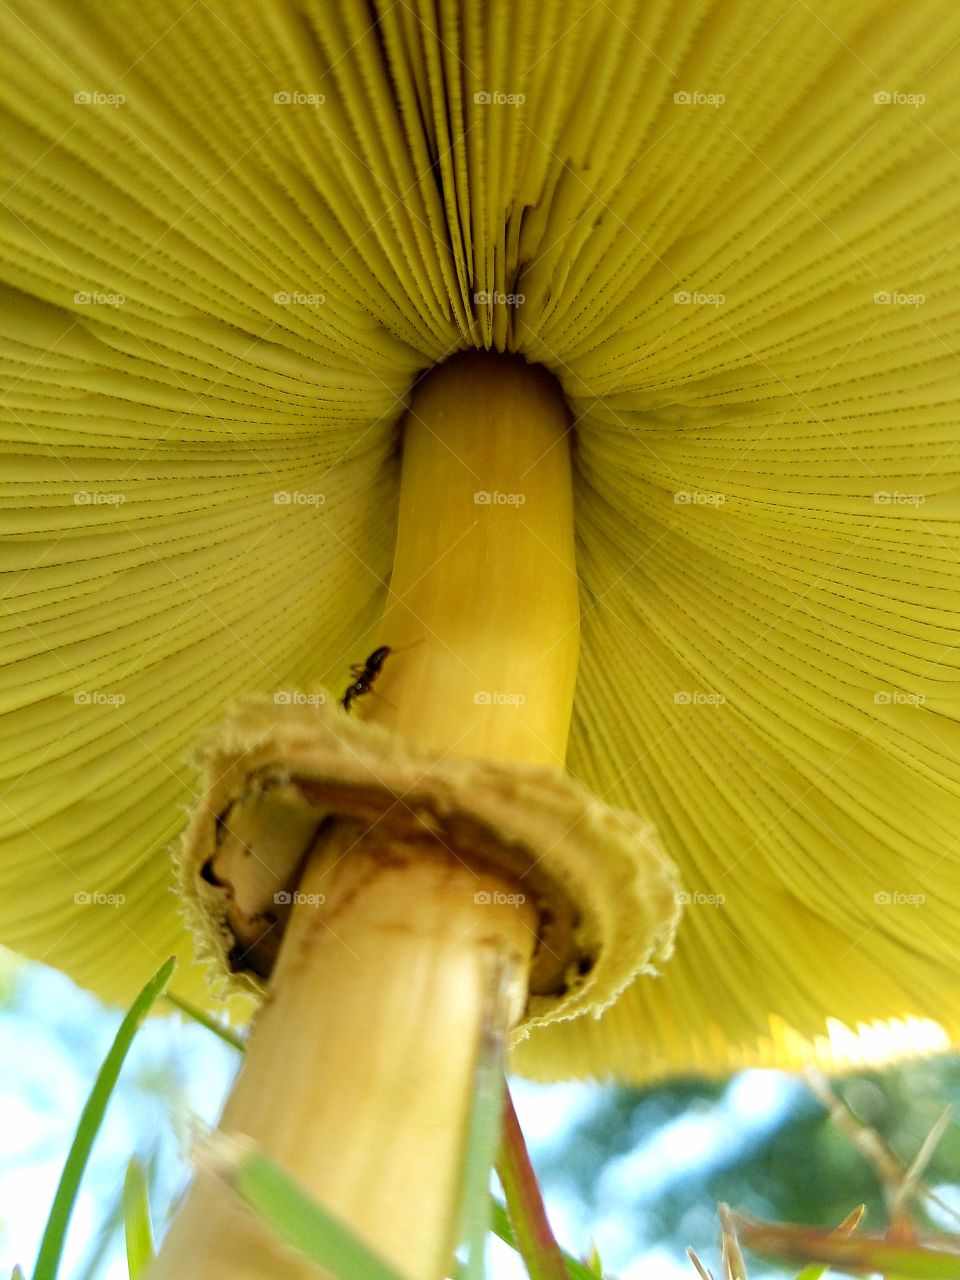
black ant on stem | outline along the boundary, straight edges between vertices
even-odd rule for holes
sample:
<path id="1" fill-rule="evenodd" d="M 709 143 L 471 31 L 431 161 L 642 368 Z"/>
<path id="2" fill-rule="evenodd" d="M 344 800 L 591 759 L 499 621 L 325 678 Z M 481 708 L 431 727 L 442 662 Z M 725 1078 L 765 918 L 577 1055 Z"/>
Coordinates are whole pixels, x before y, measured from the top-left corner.
<path id="1" fill-rule="evenodd" d="M 341 704 L 345 710 L 349 711 L 353 701 L 369 692 L 372 688 L 374 682 L 379 675 L 386 660 L 391 654 L 411 648 L 420 643 L 419 639 L 410 645 L 403 646 L 398 649 L 387 646 L 378 647 L 369 655 L 364 664 L 351 665 L 350 672 L 353 679 L 341 699 Z"/>

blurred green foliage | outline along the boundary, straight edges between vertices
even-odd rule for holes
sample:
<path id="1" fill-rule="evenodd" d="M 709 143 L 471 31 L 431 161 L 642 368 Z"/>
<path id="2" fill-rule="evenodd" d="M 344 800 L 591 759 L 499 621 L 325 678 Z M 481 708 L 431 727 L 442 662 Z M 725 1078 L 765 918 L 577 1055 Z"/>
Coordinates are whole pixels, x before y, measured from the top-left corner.
<path id="1" fill-rule="evenodd" d="M 862 1229 L 877 1231 L 887 1225 L 880 1179 L 856 1143 L 838 1129 L 822 1105 L 800 1081 L 789 1089 L 776 1124 L 746 1136 L 746 1142 L 719 1143 L 690 1161 L 679 1177 L 665 1176 L 659 1188 L 644 1177 L 631 1187 L 630 1156 L 672 1122 L 700 1115 L 706 1124 L 726 1112 L 729 1126 L 728 1083 L 684 1080 L 644 1091 L 611 1086 L 598 1093 L 592 1110 L 578 1118 L 562 1141 L 549 1146 L 537 1159 L 537 1171 L 548 1192 L 556 1187 L 580 1206 L 577 1216 L 589 1224 L 615 1215 L 619 1225 L 632 1224 L 634 1255 L 661 1244 L 679 1261 L 688 1243 L 704 1255 L 714 1252 L 717 1238 L 716 1204 L 722 1201 L 753 1216 L 773 1221 L 834 1227 L 861 1201 L 867 1208 Z M 905 1166 L 909 1164 L 948 1103 L 960 1104 L 960 1056 L 938 1056 L 879 1071 L 833 1079 L 833 1086 L 861 1124 L 874 1130 Z M 929 1163 L 924 1181 L 960 1210 L 960 1125 L 953 1120 Z M 938 1212 L 916 1208 L 919 1226 L 955 1230 L 957 1225 Z M 683 1159 L 684 1125 L 677 1124 L 675 1155 Z M 619 1161 L 621 1174 L 610 1180 Z M 768 1266 L 764 1274 L 779 1274 Z"/>

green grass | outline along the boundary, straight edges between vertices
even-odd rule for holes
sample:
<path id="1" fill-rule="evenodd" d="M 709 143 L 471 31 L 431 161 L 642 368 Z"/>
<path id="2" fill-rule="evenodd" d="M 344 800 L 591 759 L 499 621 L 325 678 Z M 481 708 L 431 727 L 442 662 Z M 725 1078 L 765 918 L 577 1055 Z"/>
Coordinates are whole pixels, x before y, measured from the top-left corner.
<path id="1" fill-rule="evenodd" d="M 504 1134 L 497 1170 L 505 1195 L 507 1212 L 514 1232 L 515 1247 L 523 1258 L 531 1280 L 566 1280 L 569 1274 L 562 1251 L 554 1236 L 548 1220 L 540 1191 L 512 1102 L 508 1095 L 504 1116 Z"/>
<path id="2" fill-rule="evenodd" d="M 489 1004 L 480 1039 L 461 1178 L 459 1212 L 459 1237 L 466 1247 L 466 1263 L 461 1272 L 461 1280 L 483 1280 L 485 1245 L 490 1229 L 491 1200 L 489 1194 L 490 1175 L 500 1144 L 505 1096 L 505 1055 L 506 1027 L 498 1022 L 491 1010 L 501 1011 L 506 1005 L 502 997 L 506 977 L 498 966 L 492 980 L 497 987 L 496 997 Z"/>
<path id="3" fill-rule="evenodd" d="M 163 998 L 170 1004 L 191 1019 L 204 1027 L 233 1048 L 241 1052 L 245 1052 L 245 1043 L 242 1037 L 227 1026 L 196 1006 L 174 993 L 167 991 Z"/>
<path id="4" fill-rule="evenodd" d="M 33 1280 L 56 1280 L 62 1256 L 65 1238 L 83 1174 L 126 1055 L 144 1018 L 169 981 L 175 969 L 175 959 L 171 958 L 164 963 L 135 999 L 123 1019 L 108 1053 L 99 1071 L 82 1113 L 62 1174 L 41 1242 Z"/>
<path id="5" fill-rule="evenodd" d="M 140 1280 L 154 1255 L 153 1236 L 149 1210 L 148 1191 L 145 1174 L 139 1160 L 134 1156 L 130 1160 L 124 1181 L 122 1201 L 126 1250 L 129 1280 Z"/>
<path id="6" fill-rule="evenodd" d="M 289 1245 L 311 1260 L 326 1267 L 342 1280 L 404 1280 L 396 1271 L 374 1253 L 340 1221 L 311 1198 L 307 1191 L 278 1164 L 252 1144 L 240 1143 L 221 1134 L 210 1137 L 201 1157 L 202 1163 L 236 1194 Z"/>
<path id="7" fill-rule="evenodd" d="M 497 1237 L 517 1252 L 521 1253 L 506 1207 L 494 1199 L 492 1205 L 492 1230 Z M 580 1261 L 570 1254 L 561 1250 L 566 1271 L 571 1280 L 597 1280 L 598 1272 Z"/>

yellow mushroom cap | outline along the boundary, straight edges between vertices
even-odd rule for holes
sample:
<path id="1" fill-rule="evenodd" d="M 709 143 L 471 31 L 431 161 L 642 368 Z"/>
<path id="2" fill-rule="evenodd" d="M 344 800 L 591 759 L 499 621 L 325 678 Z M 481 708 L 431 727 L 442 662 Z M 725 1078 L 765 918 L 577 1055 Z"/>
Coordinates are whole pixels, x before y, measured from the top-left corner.
<path id="1" fill-rule="evenodd" d="M 853 1055 L 840 1033 L 877 1020 L 932 1021 L 957 1040 L 957 836 L 960 814 L 957 713 L 957 216 L 960 211 L 960 12 L 954 3 L 710 3 L 400 5 L 60 1 L 37 8 L 18 0 L 4 12 L 0 245 L 6 680 L 0 938 L 119 1000 L 165 955 L 185 948 L 168 855 L 194 787 L 189 746 L 237 694 L 338 684 L 379 613 L 391 558 L 398 475 L 395 426 L 414 376 L 456 350 L 489 346 L 546 366 L 560 381 L 574 417 L 583 655 L 567 766 L 597 797 L 652 821 L 689 897 L 674 956 L 656 981 L 634 983 L 605 1014 L 535 1029 L 514 1059 L 533 1075 L 650 1074 Z M 204 992 L 199 965 L 182 975 L 184 994 Z M 898 1047 L 878 1030 L 871 1053 Z"/>

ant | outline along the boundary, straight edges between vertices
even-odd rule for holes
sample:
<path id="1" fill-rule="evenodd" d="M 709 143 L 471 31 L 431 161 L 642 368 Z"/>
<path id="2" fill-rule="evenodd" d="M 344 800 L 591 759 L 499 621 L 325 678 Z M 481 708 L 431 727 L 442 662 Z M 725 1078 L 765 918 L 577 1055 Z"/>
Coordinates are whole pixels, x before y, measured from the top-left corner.
<path id="1" fill-rule="evenodd" d="M 345 710 L 349 710 L 353 701 L 369 692 L 380 673 L 384 663 L 390 654 L 414 647 L 406 644 L 400 650 L 385 646 L 379 647 L 372 652 L 363 664 L 352 665 L 350 670 L 353 681 L 348 687 L 340 703 Z M 420 643 L 419 639 L 414 644 Z"/>

